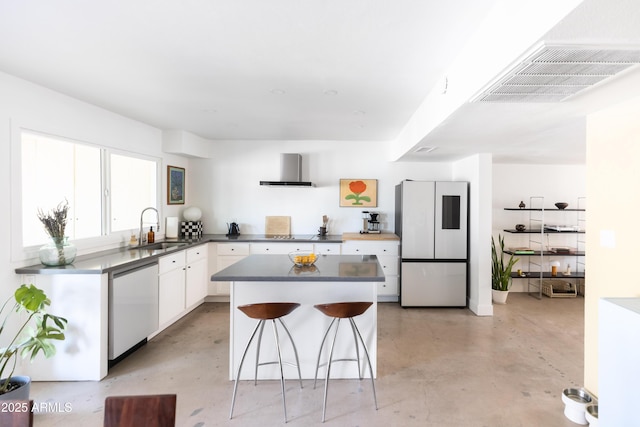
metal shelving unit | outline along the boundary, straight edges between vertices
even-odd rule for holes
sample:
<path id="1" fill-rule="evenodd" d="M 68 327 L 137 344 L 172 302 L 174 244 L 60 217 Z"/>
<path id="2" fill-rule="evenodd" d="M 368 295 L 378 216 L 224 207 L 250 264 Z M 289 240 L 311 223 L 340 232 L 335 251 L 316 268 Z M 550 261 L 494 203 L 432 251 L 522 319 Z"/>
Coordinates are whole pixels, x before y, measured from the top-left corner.
<path id="1" fill-rule="evenodd" d="M 586 198 L 580 197 L 577 201 L 577 208 L 554 209 L 544 208 L 544 196 L 532 196 L 529 200 L 529 208 L 504 208 L 508 211 L 525 211 L 529 213 L 529 228 L 523 231 L 512 229 L 504 229 L 507 233 L 527 234 L 529 243 L 528 250 L 504 251 L 508 254 L 526 258 L 527 271 L 524 272 L 524 277 L 512 272 L 512 278 L 527 278 L 527 293 L 542 300 L 543 288 L 543 281 L 558 279 L 575 279 L 584 281 L 585 275 L 585 264 L 584 260 L 586 243 L 584 238 L 586 221 Z M 556 276 L 551 275 L 550 269 L 545 268 L 546 263 L 551 257 L 574 258 L 574 267 L 572 273 L 567 275 L 559 271 Z M 571 219 L 573 223 L 570 228 L 563 227 L 551 228 L 545 219 L 546 214 L 553 215 L 560 213 L 570 213 L 576 213 L 576 219 Z M 555 249 L 550 243 L 550 235 L 576 235 L 575 248 L 566 252 Z M 578 283 L 572 283 L 574 296 L 577 289 Z"/>

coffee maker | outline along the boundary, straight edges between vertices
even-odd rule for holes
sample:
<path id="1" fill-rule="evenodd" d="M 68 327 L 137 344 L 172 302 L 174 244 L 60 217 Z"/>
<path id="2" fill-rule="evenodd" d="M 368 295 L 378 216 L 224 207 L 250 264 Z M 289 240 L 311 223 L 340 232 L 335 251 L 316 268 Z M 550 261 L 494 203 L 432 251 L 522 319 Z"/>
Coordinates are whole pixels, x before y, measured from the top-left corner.
<path id="1" fill-rule="evenodd" d="M 375 212 L 366 211 L 362 211 L 363 228 L 360 232 L 361 234 L 374 233 L 381 233 L 380 221 L 378 221 L 379 213 Z"/>

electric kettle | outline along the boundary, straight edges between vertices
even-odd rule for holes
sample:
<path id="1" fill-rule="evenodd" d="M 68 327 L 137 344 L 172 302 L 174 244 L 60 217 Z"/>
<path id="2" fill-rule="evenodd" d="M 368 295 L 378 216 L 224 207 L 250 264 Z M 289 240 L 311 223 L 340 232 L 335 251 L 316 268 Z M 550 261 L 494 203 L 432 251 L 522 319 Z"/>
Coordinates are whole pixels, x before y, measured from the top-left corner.
<path id="1" fill-rule="evenodd" d="M 228 225 L 228 235 L 239 235 L 240 233 L 239 225 L 235 222 L 234 222 L 226 224 Z"/>

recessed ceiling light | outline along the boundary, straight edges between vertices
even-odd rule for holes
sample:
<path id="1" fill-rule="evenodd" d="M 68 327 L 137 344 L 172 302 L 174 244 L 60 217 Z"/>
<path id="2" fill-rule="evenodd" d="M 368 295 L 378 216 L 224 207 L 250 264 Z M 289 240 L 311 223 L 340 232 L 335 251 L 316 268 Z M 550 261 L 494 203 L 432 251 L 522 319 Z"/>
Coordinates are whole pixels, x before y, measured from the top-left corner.
<path id="1" fill-rule="evenodd" d="M 271 89 L 271 91 L 270 92 L 275 95 L 284 95 L 285 93 L 285 91 L 281 89 Z"/>
<path id="2" fill-rule="evenodd" d="M 366 114 L 365 111 L 359 110 L 354 110 L 353 113 L 355 115 L 364 115 Z"/>
<path id="3" fill-rule="evenodd" d="M 334 96 L 338 94 L 338 91 L 336 90 L 325 90 L 323 93 L 328 96 Z"/>

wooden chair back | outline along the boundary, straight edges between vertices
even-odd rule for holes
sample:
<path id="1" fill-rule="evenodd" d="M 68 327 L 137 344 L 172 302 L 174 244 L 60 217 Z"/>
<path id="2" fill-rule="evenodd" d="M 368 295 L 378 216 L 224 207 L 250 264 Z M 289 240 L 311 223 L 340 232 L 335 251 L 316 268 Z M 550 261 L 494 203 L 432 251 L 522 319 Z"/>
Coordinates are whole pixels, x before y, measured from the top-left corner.
<path id="1" fill-rule="evenodd" d="M 2 403 L 3 407 L 0 411 L 0 426 L 5 427 L 33 427 L 33 401 L 21 400 L 3 400 Z"/>
<path id="2" fill-rule="evenodd" d="M 108 396 L 105 401 L 104 427 L 175 427 L 176 403 L 176 394 L 166 394 L 164 395 Z"/>

